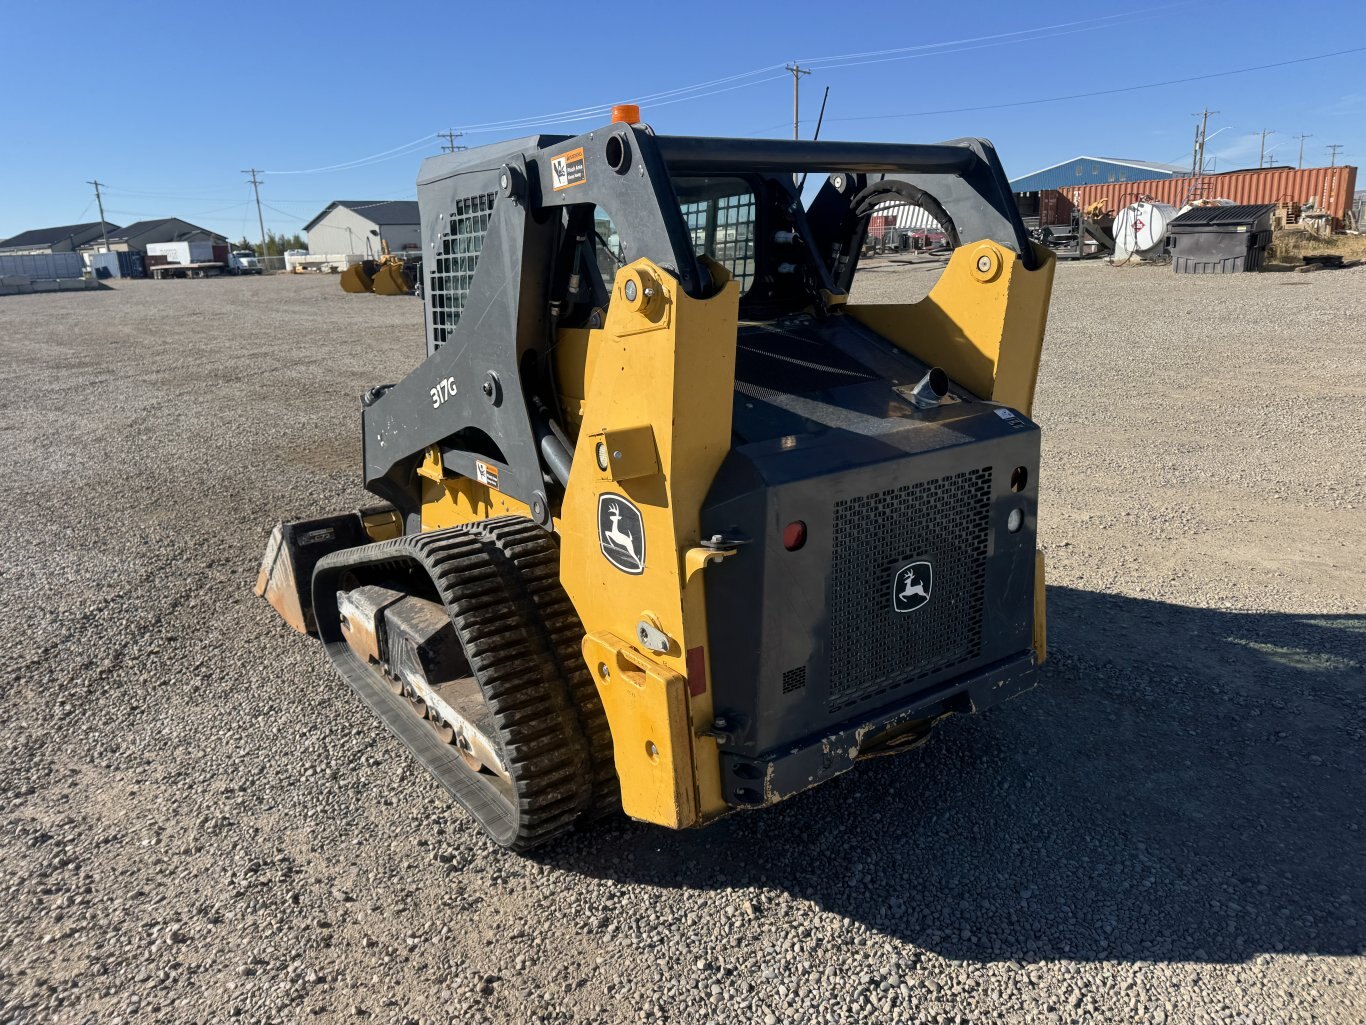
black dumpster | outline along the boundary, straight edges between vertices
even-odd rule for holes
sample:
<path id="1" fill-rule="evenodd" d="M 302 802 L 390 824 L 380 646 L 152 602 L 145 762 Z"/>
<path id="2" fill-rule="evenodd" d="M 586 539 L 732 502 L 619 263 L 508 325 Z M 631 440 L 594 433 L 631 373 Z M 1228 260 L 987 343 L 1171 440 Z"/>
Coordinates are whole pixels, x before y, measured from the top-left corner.
<path id="1" fill-rule="evenodd" d="M 1234 273 L 1260 270 L 1266 248 L 1271 241 L 1274 204 L 1196 207 L 1176 217 L 1169 226 L 1173 267 L 1176 273 Z"/>

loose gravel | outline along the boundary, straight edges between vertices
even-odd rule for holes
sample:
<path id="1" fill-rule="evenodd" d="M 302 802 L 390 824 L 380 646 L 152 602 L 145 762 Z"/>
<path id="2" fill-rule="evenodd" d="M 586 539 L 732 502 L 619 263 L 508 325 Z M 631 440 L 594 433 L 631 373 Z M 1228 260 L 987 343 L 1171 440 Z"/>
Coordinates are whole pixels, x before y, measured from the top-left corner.
<path id="1" fill-rule="evenodd" d="M 289 632 L 250 590 L 270 524 L 362 503 L 357 400 L 365 386 L 401 378 L 422 356 L 419 302 L 342 294 L 331 277 L 122 283 L 109 291 L 0 298 L 0 502 L 0 654 L 10 670 L 0 688 L 0 1023 L 233 1022 L 721 1022 L 1342 1022 L 1366 1021 L 1366 758 L 1366 568 L 1364 270 L 1201 279 L 1094 265 L 1060 267 L 1035 415 L 1045 431 L 1040 524 L 1049 560 L 1050 657 L 1039 688 L 980 717 L 951 720 L 917 753 L 871 763 L 787 804 L 683 834 L 617 821 L 525 858 L 489 845 L 335 677 L 317 644 Z M 931 271 L 889 263 L 860 272 L 860 297 L 890 299 L 919 289 Z"/>

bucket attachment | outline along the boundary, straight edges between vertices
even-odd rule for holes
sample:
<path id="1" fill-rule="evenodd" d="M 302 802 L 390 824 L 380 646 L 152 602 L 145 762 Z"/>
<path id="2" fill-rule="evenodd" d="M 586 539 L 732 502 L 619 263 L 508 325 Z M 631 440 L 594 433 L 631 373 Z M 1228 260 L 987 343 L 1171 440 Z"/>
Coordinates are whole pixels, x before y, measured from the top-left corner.
<path id="1" fill-rule="evenodd" d="M 377 270 L 373 277 L 373 293 L 383 295 L 411 295 L 413 291 L 413 283 L 404 265 L 400 262 L 387 262 Z"/>
<path id="2" fill-rule="evenodd" d="M 374 290 L 373 274 L 375 266 L 374 261 L 366 261 L 346 268 L 341 275 L 341 285 L 344 291 L 351 293 L 368 293 Z"/>
<path id="3" fill-rule="evenodd" d="M 271 532 L 255 586 L 255 593 L 264 597 L 290 627 L 301 633 L 316 633 L 312 601 L 312 577 L 315 566 L 322 557 L 337 551 L 399 536 L 403 533 L 400 517 L 392 507 L 378 506 L 340 515 L 277 524 Z"/>

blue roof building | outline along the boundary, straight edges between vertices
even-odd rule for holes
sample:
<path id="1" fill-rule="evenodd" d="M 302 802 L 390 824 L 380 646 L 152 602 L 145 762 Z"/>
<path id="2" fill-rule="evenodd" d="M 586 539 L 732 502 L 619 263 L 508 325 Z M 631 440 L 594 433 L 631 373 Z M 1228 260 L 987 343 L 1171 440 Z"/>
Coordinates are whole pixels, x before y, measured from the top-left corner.
<path id="1" fill-rule="evenodd" d="M 1147 161 L 1086 156 L 1080 156 L 1010 180 L 1012 191 L 1018 193 L 1063 188 L 1080 185 L 1152 180 L 1184 176 L 1189 172 L 1184 168 Z"/>

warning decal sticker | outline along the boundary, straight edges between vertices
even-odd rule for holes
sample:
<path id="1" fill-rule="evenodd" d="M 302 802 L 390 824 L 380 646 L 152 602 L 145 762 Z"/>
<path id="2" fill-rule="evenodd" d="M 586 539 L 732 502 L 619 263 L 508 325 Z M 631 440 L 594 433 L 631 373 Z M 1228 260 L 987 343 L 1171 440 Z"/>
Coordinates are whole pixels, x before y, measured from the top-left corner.
<path id="1" fill-rule="evenodd" d="M 578 148 L 552 158 L 551 166 L 553 190 L 557 191 L 586 182 L 586 170 L 583 148 Z"/>
<path id="2" fill-rule="evenodd" d="M 499 476 L 497 468 L 476 459 L 476 477 L 479 482 L 495 490 L 499 490 Z"/>

